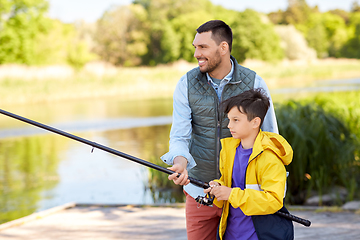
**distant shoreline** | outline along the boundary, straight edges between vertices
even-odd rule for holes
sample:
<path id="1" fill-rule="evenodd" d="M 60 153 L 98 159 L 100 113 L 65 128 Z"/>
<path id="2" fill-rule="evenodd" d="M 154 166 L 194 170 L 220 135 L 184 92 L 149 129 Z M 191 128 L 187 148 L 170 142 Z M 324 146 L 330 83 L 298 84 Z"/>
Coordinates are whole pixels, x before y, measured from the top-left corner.
<path id="1" fill-rule="evenodd" d="M 18 65 L 0 65 L 0 87 L 1 105 L 7 105 L 37 103 L 46 103 L 77 100 L 115 97 L 119 99 L 130 100 L 143 100 L 148 99 L 171 98 L 176 85 L 181 76 L 198 65 L 181 61 L 173 64 L 154 67 L 138 67 L 130 68 L 116 67 L 103 63 L 91 63 L 85 66 L 82 70 L 77 72 L 68 66 L 31 67 Z M 325 59 L 311 62 L 297 61 L 284 61 L 280 63 L 266 63 L 258 61 L 246 61 L 243 65 L 257 72 L 265 81 L 270 89 L 297 87 L 305 87 L 318 80 L 343 79 L 360 77 L 360 60 L 352 59 Z"/>

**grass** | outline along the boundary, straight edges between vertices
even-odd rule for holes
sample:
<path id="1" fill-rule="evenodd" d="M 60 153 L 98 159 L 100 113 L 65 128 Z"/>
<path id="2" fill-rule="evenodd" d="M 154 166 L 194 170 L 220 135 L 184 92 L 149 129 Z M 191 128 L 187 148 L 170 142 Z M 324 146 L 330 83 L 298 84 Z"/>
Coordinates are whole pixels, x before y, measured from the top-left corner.
<path id="1" fill-rule="evenodd" d="M 96 74 L 96 69 L 85 69 L 68 76 L 58 77 L 58 74 L 44 78 L 36 77 L 40 74 L 35 74 L 32 78 L 28 76 L 30 72 L 24 71 L 15 77 L 2 75 L 0 70 L 0 88 L 1 104 L 19 104 L 38 103 L 95 98 L 115 97 L 127 100 L 139 100 L 161 98 L 171 98 L 177 82 L 186 72 L 197 65 L 182 62 L 173 65 L 153 67 L 119 68 L 113 68 L 109 71 L 102 74 Z M 276 64 L 264 63 L 259 64 L 249 63 L 243 65 L 256 71 L 266 82 L 269 88 L 272 89 L 295 86 L 302 86 L 309 85 L 311 82 L 323 79 L 352 78 L 351 77 L 360 77 L 360 60 L 328 60 L 304 65 L 296 63 L 280 63 Z M 1 67 L 6 70 L 6 65 Z"/>
<path id="2" fill-rule="evenodd" d="M 266 82 L 269 88 L 272 89 L 286 87 L 300 87 L 307 86 L 314 82 L 319 80 L 338 79 L 355 78 L 360 76 L 360 61 L 353 59 L 329 59 L 325 60 L 320 60 L 310 63 L 298 62 L 288 63 L 284 62 L 275 64 L 259 64 L 250 62 L 248 67 L 257 72 Z"/>
<path id="3" fill-rule="evenodd" d="M 316 209 L 315 212 L 318 213 L 329 212 L 333 213 L 344 212 L 344 210 L 340 207 L 336 206 L 332 206 L 330 207 L 324 207 Z"/>
<path id="4" fill-rule="evenodd" d="M 125 100 L 149 99 L 162 98 L 171 98 L 177 82 L 184 72 L 180 71 L 175 67 L 170 67 L 159 66 L 161 67 L 118 68 L 115 73 L 107 74 L 100 76 L 87 71 L 75 72 L 71 77 L 59 78 L 55 76 L 44 79 L 34 78 L 29 80 L 28 78 L 13 78 L 7 77 L 0 80 L 0 95 L 2 104 L 17 104 L 38 103 L 60 101 L 82 99 L 112 97 L 122 98 Z M 26 75 L 26 71 L 22 74 Z"/>

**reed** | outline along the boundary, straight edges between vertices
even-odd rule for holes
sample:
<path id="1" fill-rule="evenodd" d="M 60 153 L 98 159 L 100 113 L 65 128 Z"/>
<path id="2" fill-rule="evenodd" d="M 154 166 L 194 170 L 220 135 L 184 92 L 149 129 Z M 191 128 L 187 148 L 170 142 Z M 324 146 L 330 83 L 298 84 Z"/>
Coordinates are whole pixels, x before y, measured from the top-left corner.
<path id="1" fill-rule="evenodd" d="M 337 186 L 342 186 L 346 188 L 348 192 L 347 200 L 352 200 L 359 195 L 355 190 L 360 184 L 360 163 L 359 158 L 360 140 L 360 131 L 358 127 L 360 115 L 358 110 L 353 110 L 352 104 L 356 105 L 360 103 L 360 98 L 353 99 L 348 105 L 343 99 L 344 93 L 334 93 L 329 95 L 324 94 L 297 101 L 292 100 L 276 105 L 276 111 L 280 134 L 284 136 L 292 146 L 294 151 L 294 158 L 292 163 L 288 167 L 290 174 L 288 181 L 289 189 L 287 199 L 293 204 L 302 204 L 315 190 L 320 196 L 333 190 Z M 359 96 L 360 92 L 347 93 L 350 97 Z"/>
<path id="2" fill-rule="evenodd" d="M 149 168 L 149 174 L 148 179 L 149 187 L 152 189 L 166 189 L 170 188 L 175 189 L 181 188 L 181 186 L 177 185 L 176 185 L 171 181 L 168 180 L 168 175 L 155 169 Z M 160 158 L 152 157 L 149 161 L 164 168 L 170 167 L 170 166 L 164 163 Z"/>

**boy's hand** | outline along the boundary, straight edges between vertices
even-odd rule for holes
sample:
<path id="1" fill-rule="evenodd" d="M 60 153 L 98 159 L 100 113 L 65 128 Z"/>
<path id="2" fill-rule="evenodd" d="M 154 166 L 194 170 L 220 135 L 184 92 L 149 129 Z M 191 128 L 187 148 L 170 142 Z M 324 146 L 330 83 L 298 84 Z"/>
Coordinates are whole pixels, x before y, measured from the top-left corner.
<path id="1" fill-rule="evenodd" d="M 219 201 L 222 200 L 228 200 L 232 190 L 233 189 L 225 186 L 215 186 L 211 189 L 210 194 L 215 195 L 215 196 Z"/>
<path id="2" fill-rule="evenodd" d="M 187 163 L 187 159 L 181 156 L 179 156 L 174 159 L 174 165 L 171 167 L 167 169 L 169 169 L 175 172 L 175 173 L 168 176 L 168 179 L 173 181 L 176 185 L 186 185 L 191 182 L 190 181 L 188 178 L 188 173 L 186 169 Z M 177 177 L 179 173 L 181 174 L 180 177 Z"/>
<path id="3" fill-rule="evenodd" d="M 210 187 L 206 189 L 204 189 L 204 193 L 208 193 L 216 186 L 221 186 L 218 182 L 212 181 L 210 181 L 209 184 Z"/>

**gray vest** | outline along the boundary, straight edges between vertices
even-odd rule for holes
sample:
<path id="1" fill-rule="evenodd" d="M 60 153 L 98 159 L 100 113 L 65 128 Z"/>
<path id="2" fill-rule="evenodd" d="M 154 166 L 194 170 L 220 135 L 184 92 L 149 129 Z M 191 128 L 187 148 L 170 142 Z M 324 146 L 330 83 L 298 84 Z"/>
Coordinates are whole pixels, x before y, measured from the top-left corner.
<path id="1" fill-rule="evenodd" d="M 227 127 L 228 123 L 228 119 L 224 113 L 219 112 L 219 101 L 216 93 L 212 86 L 208 83 L 206 74 L 200 72 L 199 68 L 195 68 L 187 73 L 188 87 L 188 97 L 191 110 L 192 124 L 192 134 L 190 144 L 190 153 L 193 157 L 197 165 L 189 171 L 189 176 L 205 182 L 220 178 L 219 166 L 220 138 L 231 137 L 230 132 Z M 221 98 L 222 101 L 239 94 L 254 87 L 254 82 L 256 74 L 255 72 L 239 65 L 235 59 L 231 57 L 234 64 L 234 70 L 233 77 L 229 83 L 224 87 Z"/>

